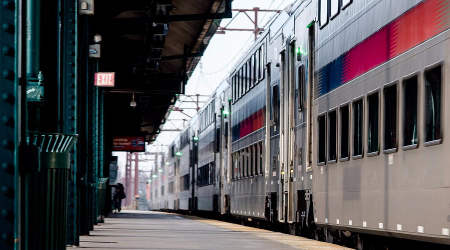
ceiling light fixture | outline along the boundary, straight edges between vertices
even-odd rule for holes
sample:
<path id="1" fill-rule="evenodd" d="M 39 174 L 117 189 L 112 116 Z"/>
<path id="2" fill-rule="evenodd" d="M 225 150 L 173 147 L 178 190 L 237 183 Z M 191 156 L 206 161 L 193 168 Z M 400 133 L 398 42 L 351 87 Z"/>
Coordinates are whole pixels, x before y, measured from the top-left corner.
<path id="1" fill-rule="evenodd" d="M 131 107 L 135 108 L 137 105 L 136 101 L 135 100 L 135 94 L 133 91 L 132 95 L 132 99 L 130 103 L 130 107 Z"/>

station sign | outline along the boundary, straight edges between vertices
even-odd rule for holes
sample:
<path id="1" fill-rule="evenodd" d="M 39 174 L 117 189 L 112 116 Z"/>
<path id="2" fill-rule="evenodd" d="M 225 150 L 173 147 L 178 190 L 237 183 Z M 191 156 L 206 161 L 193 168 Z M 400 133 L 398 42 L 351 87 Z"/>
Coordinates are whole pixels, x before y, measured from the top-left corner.
<path id="1" fill-rule="evenodd" d="M 145 152 L 145 138 L 140 136 L 119 136 L 113 138 L 113 142 L 112 151 L 117 151 L 136 152 Z"/>
<path id="2" fill-rule="evenodd" d="M 94 85 L 98 87 L 114 87 L 115 85 L 115 72 L 98 72 L 96 73 L 95 74 Z"/>

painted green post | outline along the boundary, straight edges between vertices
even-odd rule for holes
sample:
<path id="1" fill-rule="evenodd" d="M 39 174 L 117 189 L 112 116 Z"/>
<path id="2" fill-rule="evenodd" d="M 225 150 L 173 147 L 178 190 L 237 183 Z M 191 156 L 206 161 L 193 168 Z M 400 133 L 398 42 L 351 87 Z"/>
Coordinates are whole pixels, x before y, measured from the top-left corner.
<path id="1" fill-rule="evenodd" d="M 1 113 L 0 120 L 0 159 L 2 159 L 0 165 L 0 249 L 8 250 L 19 248 L 18 227 L 18 198 L 19 196 L 17 187 L 18 169 L 18 104 L 18 31 L 17 25 L 18 23 L 18 0 L 10 0 L 0 2 L 0 109 Z"/>
<path id="2" fill-rule="evenodd" d="M 77 69 L 78 51 L 77 47 L 78 43 L 77 12 L 77 1 L 68 0 L 64 0 L 61 5 L 62 21 L 62 68 L 63 82 L 62 86 L 63 90 L 63 131 L 67 134 L 79 134 L 77 121 L 78 101 L 77 97 L 78 85 Z M 71 151 L 70 171 L 68 192 L 67 244 L 72 245 L 79 245 L 78 224 L 78 211 L 77 174 L 77 157 L 78 150 L 76 144 Z"/>

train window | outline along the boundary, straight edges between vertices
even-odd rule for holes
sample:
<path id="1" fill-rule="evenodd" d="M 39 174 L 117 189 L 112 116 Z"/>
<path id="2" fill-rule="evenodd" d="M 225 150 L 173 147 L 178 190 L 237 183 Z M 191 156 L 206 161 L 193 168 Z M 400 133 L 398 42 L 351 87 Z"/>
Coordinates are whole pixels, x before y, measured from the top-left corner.
<path id="1" fill-rule="evenodd" d="M 264 68 L 265 60 L 265 56 L 264 43 L 259 49 L 259 69 L 258 71 L 259 77 L 258 77 L 260 80 L 264 78 Z"/>
<path id="2" fill-rule="evenodd" d="M 301 65 L 298 69 L 298 87 L 299 85 L 298 94 L 298 101 L 299 101 L 298 105 L 298 109 L 301 111 L 303 111 L 304 105 L 304 97 L 305 73 L 305 69 L 304 65 Z"/>
<path id="3" fill-rule="evenodd" d="M 397 148 L 397 85 L 395 84 L 384 89 L 384 150 L 391 150 Z"/>
<path id="4" fill-rule="evenodd" d="M 367 100 L 368 102 L 368 128 L 367 132 L 368 148 L 368 153 L 374 153 L 379 151 L 379 91 L 368 96 Z"/>
<path id="5" fill-rule="evenodd" d="M 240 78 L 239 71 L 237 71 L 236 76 L 236 102 L 239 99 L 240 95 Z"/>
<path id="6" fill-rule="evenodd" d="M 353 107 L 352 105 L 353 113 L 353 156 L 362 156 L 363 154 L 363 99 L 359 99 L 359 100 L 353 102 Z"/>
<path id="7" fill-rule="evenodd" d="M 256 143 L 254 146 L 253 144 L 253 152 L 254 162 L 253 160 L 254 168 L 254 174 L 255 176 L 258 175 L 258 161 L 259 163 L 258 156 L 258 148 Z"/>
<path id="8" fill-rule="evenodd" d="M 418 102 L 418 76 L 414 76 L 404 81 L 403 88 L 403 146 L 417 145 L 418 141 L 417 126 Z"/>
<path id="9" fill-rule="evenodd" d="M 342 0 L 342 8 L 345 8 L 352 3 L 352 0 Z"/>
<path id="10" fill-rule="evenodd" d="M 260 66 L 260 61 L 259 50 L 257 50 L 254 55 L 255 59 L 255 78 L 257 83 L 260 78 L 259 70 Z"/>
<path id="11" fill-rule="evenodd" d="M 336 161 L 337 157 L 337 119 L 336 110 L 334 110 L 328 113 L 328 141 L 328 161 Z"/>
<path id="12" fill-rule="evenodd" d="M 277 130 L 279 122 L 280 103 L 279 94 L 279 87 L 280 86 L 276 85 L 272 87 L 272 91 L 273 95 L 272 104 L 273 109 L 271 110 L 272 112 L 272 118 L 275 126 L 275 130 Z"/>
<path id="13" fill-rule="evenodd" d="M 243 67 L 243 71 L 244 87 L 244 95 L 248 90 L 248 70 L 247 63 L 245 63 Z"/>
<path id="14" fill-rule="evenodd" d="M 252 58 L 250 58 L 247 62 L 247 67 L 248 83 L 249 88 L 250 90 L 253 86 L 253 79 L 252 74 L 253 76 L 252 63 Z"/>
<path id="15" fill-rule="evenodd" d="M 234 80 L 234 89 L 233 93 L 234 95 L 234 99 L 232 100 L 236 101 L 237 99 L 237 88 L 238 90 L 237 86 L 238 87 L 237 83 L 238 85 L 237 78 L 237 74 L 235 74 L 233 78 Z"/>
<path id="16" fill-rule="evenodd" d="M 340 159 L 344 159 L 349 157 L 349 110 L 349 105 L 345 105 L 340 108 Z"/>
<path id="17" fill-rule="evenodd" d="M 237 82 L 238 88 L 237 99 L 239 99 L 241 97 L 242 93 L 242 82 L 241 73 L 241 69 L 239 69 L 239 71 L 237 73 Z"/>
<path id="18" fill-rule="evenodd" d="M 263 149 L 264 150 L 263 144 L 261 141 L 259 144 L 259 156 L 260 160 L 259 164 L 260 174 L 263 175 L 264 167 L 264 162 L 265 164 L 264 157 L 264 153 Z"/>
<path id="19" fill-rule="evenodd" d="M 256 145 L 252 145 L 254 146 L 251 146 L 251 150 L 252 160 L 251 164 L 252 166 L 252 176 L 256 176 L 257 175 L 256 160 L 257 162 L 256 153 Z"/>
<path id="20" fill-rule="evenodd" d="M 265 77 L 265 70 L 266 56 L 266 52 L 264 43 L 261 47 L 262 52 L 261 67 L 261 71 L 262 79 L 266 78 Z"/>
<path id="21" fill-rule="evenodd" d="M 252 146 L 249 146 L 248 151 L 248 164 L 249 162 L 248 173 L 249 173 L 248 176 L 253 176 L 253 155 Z"/>
<path id="22" fill-rule="evenodd" d="M 236 171 L 237 170 L 235 175 L 236 179 L 239 179 L 240 178 L 241 164 L 241 159 L 240 152 L 236 152 L 236 157 L 237 167 Z"/>
<path id="23" fill-rule="evenodd" d="M 425 71 L 425 130 L 426 135 L 425 138 L 426 142 L 430 142 L 438 140 L 442 138 L 441 129 L 441 105 L 442 99 L 441 95 L 442 75 L 442 70 L 441 66 Z"/>
<path id="24" fill-rule="evenodd" d="M 234 152 L 231 156 L 231 164 L 232 162 L 231 174 L 233 181 L 235 178 L 235 170 L 237 165 L 236 163 L 236 159 L 235 154 Z"/>
<path id="25" fill-rule="evenodd" d="M 243 160 L 242 169 L 242 177 L 247 177 L 247 158 L 246 151 L 244 148 L 242 151 L 242 162 Z"/>
<path id="26" fill-rule="evenodd" d="M 258 84 L 257 83 L 257 72 L 256 74 L 257 69 L 257 65 L 258 65 L 256 54 L 253 54 L 252 57 L 252 67 L 253 65 L 252 69 L 253 73 L 252 76 L 254 85 Z"/>
<path id="27" fill-rule="evenodd" d="M 322 115 L 318 117 L 318 163 L 325 163 L 326 159 L 326 116 L 324 115 Z"/>
<path id="28" fill-rule="evenodd" d="M 330 3 L 331 14 L 331 18 L 333 18 L 338 15 L 340 8 L 339 3 L 340 5 L 340 0 L 331 0 Z"/>
<path id="29" fill-rule="evenodd" d="M 249 177 L 250 175 L 250 170 L 251 166 L 250 165 L 250 157 L 249 148 L 246 148 L 245 151 L 245 174 L 244 172 L 245 177 Z"/>
<path id="30" fill-rule="evenodd" d="M 320 27 L 321 27 L 325 26 L 328 22 L 328 1 L 330 0 L 319 0 L 319 9 Z"/>

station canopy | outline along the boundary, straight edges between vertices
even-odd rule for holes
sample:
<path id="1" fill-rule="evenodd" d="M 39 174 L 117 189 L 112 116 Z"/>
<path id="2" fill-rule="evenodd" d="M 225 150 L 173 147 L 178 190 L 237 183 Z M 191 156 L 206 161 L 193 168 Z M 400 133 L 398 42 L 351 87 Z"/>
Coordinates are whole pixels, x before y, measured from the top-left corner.
<path id="1" fill-rule="evenodd" d="M 161 124 L 165 122 L 169 106 L 175 103 L 177 94 L 183 94 L 185 85 L 188 79 L 193 72 L 210 40 L 219 25 L 221 19 L 231 17 L 231 0 L 110 0 L 95 2 L 95 11 L 93 27 L 89 27 L 93 36 L 97 34 L 101 35 L 101 57 L 99 61 L 98 72 L 115 72 L 115 88 L 105 88 L 105 126 L 110 136 L 145 136 L 147 142 L 155 139 Z"/>

